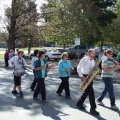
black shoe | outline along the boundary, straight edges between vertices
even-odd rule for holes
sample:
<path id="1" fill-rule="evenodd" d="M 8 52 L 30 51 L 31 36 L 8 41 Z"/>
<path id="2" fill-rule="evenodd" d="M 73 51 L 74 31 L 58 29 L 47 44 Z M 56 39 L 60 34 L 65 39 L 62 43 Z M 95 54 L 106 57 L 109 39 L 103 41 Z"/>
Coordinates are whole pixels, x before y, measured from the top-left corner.
<path id="1" fill-rule="evenodd" d="M 66 96 L 67 99 L 71 99 L 71 97 L 70 96 Z"/>
<path id="2" fill-rule="evenodd" d="M 95 111 L 97 110 L 92 109 L 91 108 L 90 113 L 94 115 L 99 115 L 99 112 Z"/>
<path id="3" fill-rule="evenodd" d="M 20 97 L 23 97 L 24 94 L 21 92 L 20 93 Z"/>
<path id="4" fill-rule="evenodd" d="M 79 105 L 77 104 L 75 105 L 79 108 L 77 109 L 84 110 L 85 110 L 85 107 L 83 105 Z"/>
<path id="5" fill-rule="evenodd" d="M 12 93 L 15 94 L 20 94 L 15 90 L 13 90 Z"/>
<path id="6" fill-rule="evenodd" d="M 60 96 L 62 96 L 61 93 L 59 93 L 55 92 Z"/>

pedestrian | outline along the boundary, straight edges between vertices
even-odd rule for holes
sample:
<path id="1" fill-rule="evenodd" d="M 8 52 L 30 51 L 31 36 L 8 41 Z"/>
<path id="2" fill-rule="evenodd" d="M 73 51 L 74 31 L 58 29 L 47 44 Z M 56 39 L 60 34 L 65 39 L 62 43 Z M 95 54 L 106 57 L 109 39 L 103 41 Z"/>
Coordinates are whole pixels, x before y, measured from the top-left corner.
<path id="1" fill-rule="evenodd" d="M 9 60 L 13 57 L 15 56 L 14 51 L 11 49 L 9 53 Z"/>
<path id="2" fill-rule="evenodd" d="M 47 75 L 47 69 L 51 68 L 52 67 L 56 66 L 57 65 L 53 63 L 52 65 L 48 66 L 47 62 L 45 58 L 45 51 L 39 51 L 38 57 L 39 58 L 35 60 L 34 63 L 35 72 L 35 76 L 37 83 L 37 85 L 34 92 L 33 96 L 34 100 L 39 100 L 38 97 L 39 91 L 41 93 L 42 101 L 43 103 L 47 103 L 46 96 L 46 91 L 45 84 L 44 80 L 45 82 L 45 78 Z"/>
<path id="3" fill-rule="evenodd" d="M 114 92 L 113 81 L 114 71 L 120 69 L 120 65 L 117 64 L 116 66 L 116 64 L 117 62 L 113 60 L 112 55 L 113 55 L 113 51 L 109 49 L 107 50 L 106 51 L 106 57 L 108 58 L 103 61 L 102 62 L 102 72 L 101 76 L 103 81 L 105 85 L 104 89 L 103 90 L 97 99 L 97 102 L 102 105 L 104 105 L 102 101 L 104 98 L 107 92 L 109 93 L 110 102 L 111 106 L 111 109 L 117 110 L 118 108 L 115 103 L 115 97 Z"/>
<path id="4" fill-rule="evenodd" d="M 13 72 L 14 76 L 14 84 L 12 92 L 14 94 L 20 94 L 20 97 L 24 97 L 22 96 L 24 95 L 21 88 L 21 79 L 22 73 L 23 75 L 25 71 L 23 70 L 25 70 L 25 66 L 27 66 L 27 64 L 25 60 L 22 56 L 23 56 L 23 51 L 19 51 L 18 54 L 18 56 L 16 56 L 12 57 L 9 61 L 9 67 L 14 70 L 14 74 Z M 18 87 L 19 93 L 17 92 L 16 87 Z"/>
<path id="5" fill-rule="evenodd" d="M 65 51 L 64 53 L 62 53 L 61 59 L 58 64 L 59 74 L 59 76 L 61 80 L 61 84 L 60 84 L 56 93 L 60 96 L 63 96 L 61 94 L 64 88 L 65 92 L 65 97 L 69 99 L 71 99 L 70 95 L 69 82 L 70 72 L 72 68 L 71 64 L 69 60 L 66 59 L 68 59 L 68 55 Z"/>
<path id="6" fill-rule="evenodd" d="M 5 65 L 5 67 L 8 67 L 9 53 L 7 49 L 6 50 L 6 51 L 4 55 Z"/>
<path id="7" fill-rule="evenodd" d="M 83 57 L 80 61 L 77 67 L 77 71 L 82 80 L 82 81 L 86 81 L 86 78 L 87 76 L 94 67 L 95 66 L 95 62 L 93 58 L 94 58 L 95 54 L 95 50 L 93 49 L 89 49 L 87 53 L 87 56 Z M 90 113 L 95 115 L 99 115 L 99 112 L 96 111 L 95 94 L 94 96 L 93 82 L 91 82 L 85 91 L 79 99 L 76 105 L 79 109 L 84 110 L 85 108 L 83 105 L 84 102 L 87 97 L 88 96 L 89 96 L 90 106 L 91 106 L 90 111 Z"/>
<path id="8" fill-rule="evenodd" d="M 117 55 L 116 59 L 120 64 L 120 51 Z"/>
<path id="9" fill-rule="evenodd" d="M 39 50 L 34 50 L 34 56 L 32 57 L 32 61 L 31 61 L 33 69 L 34 79 L 30 87 L 31 90 L 34 91 L 37 81 L 36 83 L 35 73 L 34 62 L 37 58 L 38 60 L 38 54 Z"/>

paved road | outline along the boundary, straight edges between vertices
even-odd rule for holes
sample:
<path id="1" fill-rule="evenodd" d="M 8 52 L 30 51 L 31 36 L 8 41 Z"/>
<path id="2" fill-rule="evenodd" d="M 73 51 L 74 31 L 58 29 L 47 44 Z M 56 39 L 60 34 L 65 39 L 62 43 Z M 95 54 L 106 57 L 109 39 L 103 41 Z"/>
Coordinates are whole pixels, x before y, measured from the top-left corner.
<path id="1" fill-rule="evenodd" d="M 104 107 L 97 105 L 97 109 L 100 113 L 100 116 L 94 116 L 89 114 L 89 110 L 90 108 L 88 98 L 85 102 L 86 107 L 86 111 L 81 111 L 76 108 L 75 104 L 81 94 L 81 93 L 78 88 L 80 83 L 80 79 L 71 77 L 70 80 L 70 87 L 72 100 L 65 99 L 64 96 L 64 92 L 62 93 L 64 97 L 61 97 L 57 96 L 55 92 L 59 85 L 60 81 L 60 80 L 57 76 L 57 72 L 55 68 L 53 72 L 49 72 L 49 74 L 47 78 L 46 79 L 47 99 L 50 103 L 46 104 L 41 103 L 41 101 L 37 101 L 37 102 L 32 99 L 33 92 L 30 91 L 29 87 L 33 79 L 33 75 L 32 72 L 28 72 L 22 79 L 23 93 L 24 91 L 25 96 L 23 99 L 18 96 L 15 96 L 11 94 L 13 78 L 12 73 L 12 71 L 2 68 L 0 68 L 0 120 L 120 120 L 120 111 L 114 111 L 110 109 L 109 108 L 109 99 L 107 95 L 106 97 L 103 102 L 104 102 L 106 106 Z M 103 85 L 102 81 L 94 81 L 95 96 L 97 97 L 101 91 L 103 87 Z M 120 93 L 119 95 L 120 89 L 120 85 L 118 84 L 114 84 L 116 99 L 116 103 L 119 108 L 120 108 Z M 39 98 L 41 98 L 40 95 Z"/>

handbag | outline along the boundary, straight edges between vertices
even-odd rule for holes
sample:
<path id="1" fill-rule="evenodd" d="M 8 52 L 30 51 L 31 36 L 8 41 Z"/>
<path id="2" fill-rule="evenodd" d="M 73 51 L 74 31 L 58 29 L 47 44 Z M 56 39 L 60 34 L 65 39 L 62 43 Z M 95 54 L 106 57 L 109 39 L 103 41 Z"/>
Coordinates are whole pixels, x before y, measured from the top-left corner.
<path id="1" fill-rule="evenodd" d="M 16 76 L 23 76 L 25 74 L 25 70 L 23 69 L 14 69 L 13 75 L 14 74 Z"/>
<path id="2" fill-rule="evenodd" d="M 25 73 L 25 69 L 23 61 L 23 60 L 22 58 L 23 69 L 14 69 L 13 75 L 16 76 L 23 76 Z"/>

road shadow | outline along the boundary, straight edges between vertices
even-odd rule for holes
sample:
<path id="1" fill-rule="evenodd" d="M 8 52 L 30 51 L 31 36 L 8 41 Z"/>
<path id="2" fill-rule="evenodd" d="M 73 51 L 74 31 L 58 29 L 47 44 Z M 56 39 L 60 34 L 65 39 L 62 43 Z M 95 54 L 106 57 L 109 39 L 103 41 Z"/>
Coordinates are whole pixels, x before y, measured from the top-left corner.
<path id="1" fill-rule="evenodd" d="M 98 120 L 107 120 L 102 117 L 100 116 L 102 115 L 93 115 L 85 109 L 86 110 L 79 110 L 78 108 L 78 110 L 83 112 L 92 116 Z"/>
<path id="2" fill-rule="evenodd" d="M 100 106 L 106 108 L 115 112 L 118 113 L 119 117 L 120 115 L 120 110 L 119 109 L 117 110 L 111 109 L 110 107 L 103 105 L 105 106 L 98 104 Z"/>
<path id="3" fill-rule="evenodd" d="M 33 101 L 29 100 L 24 99 L 26 98 L 22 98 L 16 95 L 13 95 L 16 97 L 14 103 L 10 105 L 13 105 L 11 106 L 21 107 L 28 110 L 31 110 L 31 107 L 30 107 L 33 103 Z"/>
<path id="4" fill-rule="evenodd" d="M 42 114 L 46 116 L 51 118 L 53 120 L 61 120 L 60 116 L 69 116 L 69 114 L 67 114 L 55 109 L 54 106 L 50 106 L 49 104 L 44 104 L 44 102 L 41 106 Z M 47 109 L 46 110 L 46 108 L 47 108 Z"/>

